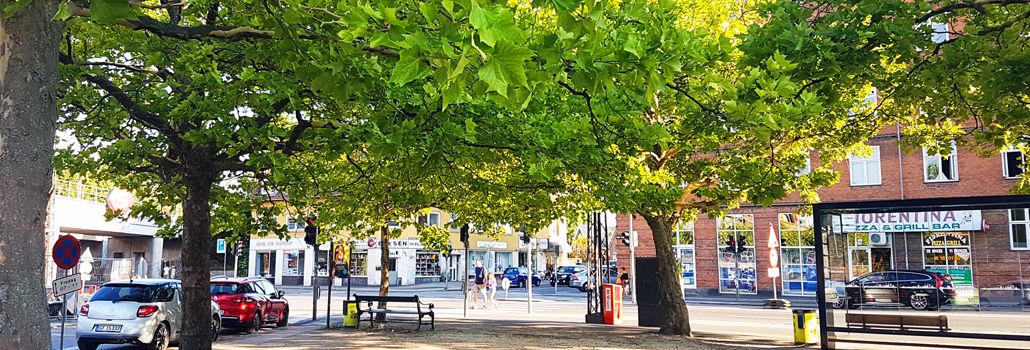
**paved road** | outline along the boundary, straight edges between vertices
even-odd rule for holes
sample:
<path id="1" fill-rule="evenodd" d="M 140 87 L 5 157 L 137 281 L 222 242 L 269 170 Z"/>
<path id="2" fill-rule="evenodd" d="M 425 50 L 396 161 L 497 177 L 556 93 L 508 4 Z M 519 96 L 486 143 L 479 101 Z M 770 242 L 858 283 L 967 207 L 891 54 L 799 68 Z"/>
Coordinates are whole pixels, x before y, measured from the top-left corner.
<path id="1" fill-rule="evenodd" d="M 534 289 L 533 314 L 528 313 L 527 293 L 522 289 L 510 289 L 506 298 L 503 291 L 498 294 L 499 309 L 485 309 L 463 310 L 463 300 L 459 285 L 453 283 L 447 291 L 442 285 L 430 288 L 409 286 L 392 288 L 392 292 L 399 294 L 417 294 L 428 301 L 436 304 L 438 319 L 444 322 L 448 319 L 461 319 L 465 310 L 470 318 L 509 320 L 543 320 L 582 323 L 586 309 L 585 293 L 561 285 L 556 292 L 554 287 L 546 286 Z M 764 309 L 752 306 L 747 302 L 737 302 L 732 296 L 724 298 L 709 298 L 705 304 L 689 302 L 692 328 L 697 332 L 709 334 L 744 335 L 785 343 L 792 342 L 792 316 L 790 311 Z M 946 311 L 941 313 L 947 316 L 953 331 L 986 331 L 1030 334 L 1030 312 L 1008 311 Z M 310 287 L 283 287 L 290 304 L 290 322 L 293 326 L 312 322 L 312 295 Z M 346 288 L 333 288 L 331 309 L 335 317 L 341 315 Z M 1006 346 L 988 342 L 947 339 L 924 339 L 924 344 L 967 343 L 976 346 Z M 323 290 L 322 298 L 318 300 L 318 319 L 314 324 L 324 324 L 328 291 Z M 636 308 L 627 301 L 624 317 L 625 325 L 637 325 Z M 66 349 L 74 349 L 74 321 L 71 321 L 66 336 Z M 875 312 L 896 312 L 919 315 L 938 314 L 904 309 L 889 309 Z M 228 341 L 254 335 L 241 335 L 226 329 L 221 338 Z M 373 294 L 378 292 L 377 288 L 363 287 L 351 289 L 352 294 Z M 835 310 L 834 315 L 838 322 L 844 318 L 845 310 Z M 58 329 L 53 328 L 54 349 L 57 349 Z M 128 349 L 132 347 L 102 347 L 102 349 Z M 884 348 L 879 344 L 872 348 Z M 271 328 L 270 333 L 278 331 Z"/>

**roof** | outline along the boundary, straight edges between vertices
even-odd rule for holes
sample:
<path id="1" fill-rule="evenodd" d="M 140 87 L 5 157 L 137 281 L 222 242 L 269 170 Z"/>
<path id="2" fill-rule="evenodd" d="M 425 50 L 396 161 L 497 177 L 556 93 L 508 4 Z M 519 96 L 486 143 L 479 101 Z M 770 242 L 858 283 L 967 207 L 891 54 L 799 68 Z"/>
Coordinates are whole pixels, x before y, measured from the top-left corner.
<path id="1" fill-rule="evenodd" d="M 248 282 L 252 281 L 265 280 L 265 278 L 257 276 L 252 276 L 250 277 L 216 277 L 211 279 L 211 282 L 230 282 L 237 283 Z"/>

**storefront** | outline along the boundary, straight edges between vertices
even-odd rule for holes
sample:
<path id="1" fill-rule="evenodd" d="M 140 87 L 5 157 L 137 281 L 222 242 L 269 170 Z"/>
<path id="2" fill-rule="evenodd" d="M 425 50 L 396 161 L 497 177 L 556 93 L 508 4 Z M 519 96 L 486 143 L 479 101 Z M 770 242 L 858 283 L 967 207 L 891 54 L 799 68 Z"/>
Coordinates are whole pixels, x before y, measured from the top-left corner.
<path id="1" fill-rule="evenodd" d="M 419 283 L 440 281 L 443 270 L 442 262 L 443 256 L 439 251 L 426 250 L 423 244 L 416 238 L 407 239 L 393 239 L 389 241 L 389 272 L 388 276 L 390 285 L 413 285 Z M 355 269 L 352 273 L 353 276 L 365 278 L 368 285 L 381 285 L 382 256 L 381 241 L 375 237 L 362 241 L 355 241 L 352 256 L 352 263 Z M 359 266 L 364 266 L 363 271 Z"/>
<path id="2" fill-rule="evenodd" d="M 311 278 L 315 272 L 316 251 L 305 244 L 301 238 L 292 238 L 287 240 L 277 239 L 256 238 L 251 240 L 248 272 L 250 276 L 262 276 L 277 285 L 311 285 Z"/>
<path id="3" fill-rule="evenodd" d="M 814 296 L 817 290 L 816 257 L 814 246 L 814 236 L 813 221 L 811 216 L 798 215 L 793 213 L 778 213 L 779 233 L 781 240 L 780 256 L 782 256 L 781 273 L 782 292 L 786 295 L 801 295 Z"/>

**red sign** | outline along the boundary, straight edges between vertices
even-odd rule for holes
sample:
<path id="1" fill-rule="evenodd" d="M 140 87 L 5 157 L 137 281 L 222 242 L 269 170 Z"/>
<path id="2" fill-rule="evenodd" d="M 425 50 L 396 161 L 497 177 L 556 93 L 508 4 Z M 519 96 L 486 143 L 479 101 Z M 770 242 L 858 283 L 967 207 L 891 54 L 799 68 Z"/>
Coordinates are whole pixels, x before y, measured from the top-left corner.
<path id="1" fill-rule="evenodd" d="M 58 238 L 52 250 L 52 259 L 59 268 L 67 270 L 75 267 L 79 261 L 81 254 L 81 249 L 80 242 L 74 237 L 70 235 L 65 235 Z"/>
<path id="2" fill-rule="evenodd" d="M 369 248 L 373 248 L 375 246 L 375 242 L 376 242 L 374 238 L 369 238 L 367 242 L 367 244 Z"/>

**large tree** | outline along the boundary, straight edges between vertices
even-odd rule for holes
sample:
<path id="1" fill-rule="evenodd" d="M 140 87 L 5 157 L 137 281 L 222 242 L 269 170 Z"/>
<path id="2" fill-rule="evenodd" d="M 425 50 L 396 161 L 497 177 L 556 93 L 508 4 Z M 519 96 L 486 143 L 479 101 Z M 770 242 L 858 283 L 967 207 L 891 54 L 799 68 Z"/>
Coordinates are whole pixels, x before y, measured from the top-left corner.
<path id="1" fill-rule="evenodd" d="M 6 346 L 23 349 L 42 349 L 50 346 L 46 316 L 39 311 L 45 309 L 43 268 L 46 244 L 43 234 L 48 216 L 48 199 L 51 191 L 52 165 L 51 161 L 57 112 L 55 103 L 58 94 L 57 77 L 57 49 L 63 24 L 59 21 L 51 20 L 59 2 L 50 0 L 22 1 L 5 1 L 0 19 L 0 291 L 0 335 Z"/>

